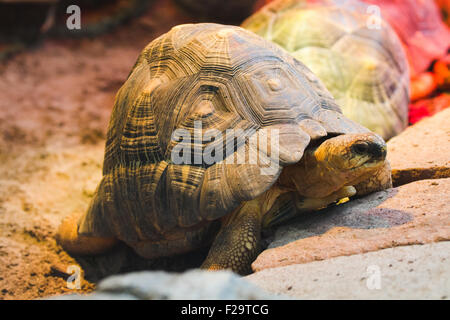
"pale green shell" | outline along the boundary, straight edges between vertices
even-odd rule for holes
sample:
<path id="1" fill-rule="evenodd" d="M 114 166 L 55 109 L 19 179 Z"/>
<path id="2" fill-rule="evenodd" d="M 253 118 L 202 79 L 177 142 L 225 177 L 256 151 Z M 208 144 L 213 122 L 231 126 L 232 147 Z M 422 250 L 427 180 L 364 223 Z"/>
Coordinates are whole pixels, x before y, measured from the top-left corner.
<path id="1" fill-rule="evenodd" d="M 407 61 L 399 39 L 391 27 L 381 19 L 376 26 L 376 17 L 367 14 L 367 5 L 356 2 L 347 1 L 341 6 L 333 2 L 313 4 L 300 0 L 285 0 L 274 2 L 264 7 L 244 22 L 242 26 L 274 42 L 289 52 L 313 71 L 322 81 L 334 97 L 346 116 L 379 134 L 386 140 L 400 133 L 407 125 L 409 97 L 409 75 Z"/>

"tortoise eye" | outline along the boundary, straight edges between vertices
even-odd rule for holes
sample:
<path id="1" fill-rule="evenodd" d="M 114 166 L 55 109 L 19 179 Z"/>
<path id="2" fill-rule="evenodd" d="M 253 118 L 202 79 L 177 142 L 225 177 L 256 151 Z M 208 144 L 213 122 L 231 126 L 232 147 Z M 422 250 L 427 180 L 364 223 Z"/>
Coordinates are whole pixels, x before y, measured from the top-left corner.
<path id="1" fill-rule="evenodd" d="M 365 154 L 369 151 L 369 147 L 367 143 L 357 143 L 352 146 L 352 150 L 357 153 L 360 154 Z"/>

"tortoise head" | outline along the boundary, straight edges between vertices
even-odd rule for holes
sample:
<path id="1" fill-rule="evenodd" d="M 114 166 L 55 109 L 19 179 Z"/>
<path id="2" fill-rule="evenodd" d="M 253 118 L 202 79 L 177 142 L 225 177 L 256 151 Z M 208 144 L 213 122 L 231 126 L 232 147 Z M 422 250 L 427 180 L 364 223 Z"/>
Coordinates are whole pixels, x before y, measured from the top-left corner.
<path id="1" fill-rule="evenodd" d="M 326 139 L 310 146 L 306 151 L 302 159 L 294 165 L 285 167 L 280 177 L 281 185 L 293 187 L 303 196 L 314 198 L 322 198 L 340 189 L 345 186 L 352 186 L 357 184 L 384 166 L 386 159 L 386 144 L 382 138 L 378 135 L 373 133 L 363 133 L 359 134 L 345 134 Z"/>
<path id="2" fill-rule="evenodd" d="M 383 163 L 386 157 L 386 144 L 382 138 L 376 134 L 369 133 L 363 134 L 348 134 L 342 135 L 326 140 L 322 143 L 314 150 L 313 155 L 318 163 L 337 173 L 342 172 L 354 171 L 359 172 L 375 167 Z"/>

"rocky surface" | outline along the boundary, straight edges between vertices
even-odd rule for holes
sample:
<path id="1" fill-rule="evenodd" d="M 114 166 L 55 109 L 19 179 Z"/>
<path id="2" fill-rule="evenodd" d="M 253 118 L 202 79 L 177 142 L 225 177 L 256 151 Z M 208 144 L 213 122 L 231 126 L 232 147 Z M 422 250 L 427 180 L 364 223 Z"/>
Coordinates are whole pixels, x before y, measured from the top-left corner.
<path id="1" fill-rule="evenodd" d="M 393 177 L 394 186 L 405 184 L 417 180 L 428 179 L 445 178 L 450 177 L 450 108 L 442 111 L 430 118 L 427 118 L 408 128 L 399 135 L 391 139 L 388 143 L 388 158 L 391 164 Z"/>
<path id="2" fill-rule="evenodd" d="M 283 296 L 268 293 L 238 276 L 230 271 L 223 271 L 211 272 L 197 269 L 188 271 L 184 273 L 169 273 L 161 271 L 149 272 L 135 272 L 120 276 L 114 276 L 107 278 L 99 283 L 97 291 L 93 294 L 89 295 L 68 295 L 60 297 L 56 297 L 56 299 L 87 299 L 91 300 L 102 299 L 134 299 L 157 300 L 175 299 L 178 300 L 235 300 L 276 299 L 283 298 Z"/>
<path id="3" fill-rule="evenodd" d="M 282 294 L 301 299 L 450 299 L 450 241 L 431 244 L 392 248 L 363 254 L 337 258 L 264 270 L 246 277 L 247 280 L 274 294 Z"/>
<path id="4" fill-rule="evenodd" d="M 375 193 L 363 198 L 354 200 L 330 209 L 306 215 L 295 220 L 277 229 L 268 249 L 261 253 L 252 265 L 254 271 L 294 264 L 305 263 L 317 260 L 322 260 L 340 256 L 357 254 L 392 247 L 416 244 L 421 244 L 439 241 L 450 240 L 450 179 L 436 179 L 419 181 L 388 190 Z"/>

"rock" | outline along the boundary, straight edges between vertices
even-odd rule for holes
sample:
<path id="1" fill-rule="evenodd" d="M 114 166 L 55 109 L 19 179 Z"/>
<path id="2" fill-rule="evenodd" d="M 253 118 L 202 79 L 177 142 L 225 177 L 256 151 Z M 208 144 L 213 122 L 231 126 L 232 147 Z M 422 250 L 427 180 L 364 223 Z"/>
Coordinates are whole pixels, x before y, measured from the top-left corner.
<path id="1" fill-rule="evenodd" d="M 264 270 L 246 277 L 248 281 L 272 293 L 288 295 L 298 299 L 450 299 L 450 242 L 442 242 L 440 243 L 393 248 L 347 257 L 339 257 L 324 261 L 319 261 Z"/>
<path id="2" fill-rule="evenodd" d="M 394 186 L 402 185 L 416 180 L 446 178 L 450 177 L 450 107 L 438 113 L 432 117 L 423 120 L 408 128 L 399 135 L 393 138 L 387 143 L 388 149 L 387 157 L 391 164 Z"/>
<path id="3" fill-rule="evenodd" d="M 107 278 L 99 283 L 97 291 L 90 295 L 72 295 L 60 296 L 52 299 L 87 299 L 91 300 L 104 299 L 134 299 L 157 300 L 174 299 L 185 300 L 218 300 L 243 299 L 247 300 L 262 299 L 278 299 L 283 297 L 268 293 L 243 279 L 236 274 L 229 271 L 216 271 L 214 272 L 196 269 L 180 273 L 170 273 L 162 271 L 151 271 L 136 272 L 123 275 L 118 275 Z"/>
<path id="4" fill-rule="evenodd" d="M 397 246 L 428 243 L 432 242 L 450 240 L 450 179 L 423 180 L 415 182 L 395 188 L 375 193 L 360 199 L 356 199 L 341 205 L 300 217 L 277 229 L 267 250 L 263 251 L 253 263 L 251 268 L 255 271 L 293 264 L 305 263 L 317 260 L 322 260 L 340 256 L 358 254 Z"/>

